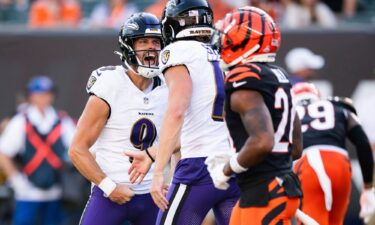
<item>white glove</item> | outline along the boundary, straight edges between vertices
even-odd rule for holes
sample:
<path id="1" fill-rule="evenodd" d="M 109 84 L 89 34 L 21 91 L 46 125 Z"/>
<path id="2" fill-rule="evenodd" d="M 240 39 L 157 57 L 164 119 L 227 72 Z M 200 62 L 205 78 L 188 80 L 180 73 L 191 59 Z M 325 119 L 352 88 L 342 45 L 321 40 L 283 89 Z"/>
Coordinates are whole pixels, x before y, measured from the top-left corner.
<path id="1" fill-rule="evenodd" d="M 362 191 L 360 198 L 360 205 L 361 209 L 360 212 L 359 217 L 363 219 L 365 223 L 368 223 L 370 220 L 372 216 L 375 211 L 375 192 L 373 188 L 369 189 L 365 189 L 364 191 Z"/>
<path id="2" fill-rule="evenodd" d="M 27 178 L 24 174 L 20 173 L 16 173 L 8 178 L 8 182 L 11 188 L 13 188 L 14 192 L 17 193 L 22 193 L 20 192 L 25 191 L 25 188 L 28 187 L 28 182 Z"/>
<path id="3" fill-rule="evenodd" d="M 223 171 L 224 167 L 229 161 L 232 155 L 231 153 L 220 153 L 222 154 L 211 155 L 206 158 L 205 163 L 207 165 L 207 169 L 213 181 L 215 187 L 222 190 L 225 190 L 229 188 L 229 184 L 226 182 L 231 178 L 228 176 L 224 175 Z"/>

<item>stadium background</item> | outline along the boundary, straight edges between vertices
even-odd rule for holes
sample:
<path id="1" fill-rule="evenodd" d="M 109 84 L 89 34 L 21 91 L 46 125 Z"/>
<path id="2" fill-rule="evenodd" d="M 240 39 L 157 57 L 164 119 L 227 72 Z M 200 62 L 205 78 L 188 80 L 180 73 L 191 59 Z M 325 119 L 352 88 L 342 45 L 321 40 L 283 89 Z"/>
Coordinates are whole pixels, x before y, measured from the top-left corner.
<path id="1" fill-rule="evenodd" d="M 65 110 L 73 117 L 78 118 L 87 99 L 85 88 L 87 80 L 92 70 L 105 65 L 120 65 L 119 57 L 112 52 L 118 50 L 117 39 L 118 31 L 109 29 L 103 30 L 93 30 L 85 28 L 75 29 L 31 30 L 24 25 L 11 22 L 0 22 L 0 67 L 1 71 L 0 94 L 1 98 L 0 119 L 10 115 L 16 110 L 16 97 L 21 92 L 30 78 L 35 75 L 48 75 L 56 82 L 58 93 L 55 106 Z M 310 27 L 296 30 L 282 29 L 282 44 L 277 57 L 277 64 L 285 67 L 284 58 L 287 51 L 295 47 L 306 47 L 323 56 L 327 63 L 319 72 L 317 79 L 329 82 L 332 86 L 333 94 L 357 98 L 375 98 L 375 91 L 371 85 L 375 79 L 375 59 L 374 55 L 375 49 L 375 5 L 372 1 L 369 16 L 360 15 L 334 29 L 322 29 L 318 27 Z M 346 224 L 361 224 L 357 217 L 359 211 L 358 198 L 358 189 L 354 184 L 350 207 Z M 7 197 L 0 192 L 0 219 L 0 224 L 6 224 L 2 218 L 1 210 L 7 210 L 3 204 Z M 83 9 L 86 15 L 98 1 L 87 1 Z M 133 1 L 141 9 L 152 3 L 152 0 Z M 363 88 L 370 89 L 371 96 L 363 96 Z M 351 155 L 355 162 L 355 153 L 351 150 Z"/>

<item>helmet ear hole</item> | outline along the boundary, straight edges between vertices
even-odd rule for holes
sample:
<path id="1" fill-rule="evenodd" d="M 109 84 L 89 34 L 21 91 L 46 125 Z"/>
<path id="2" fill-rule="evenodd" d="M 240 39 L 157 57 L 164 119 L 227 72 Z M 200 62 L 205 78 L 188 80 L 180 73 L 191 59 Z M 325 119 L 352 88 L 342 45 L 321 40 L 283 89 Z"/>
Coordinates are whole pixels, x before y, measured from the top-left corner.
<path id="1" fill-rule="evenodd" d="M 226 43 L 226 45 L 231 45 L 232 44 L 232 40 L 229 38 L 227 38 Z"/>
<path id="2" fill-rule="evenodd" d="M 131 65 L 138 64 L 136 57 L 136 56 L 135 52 L 130 52 L 128 53 L 129 59 L 129 64 Z"/>

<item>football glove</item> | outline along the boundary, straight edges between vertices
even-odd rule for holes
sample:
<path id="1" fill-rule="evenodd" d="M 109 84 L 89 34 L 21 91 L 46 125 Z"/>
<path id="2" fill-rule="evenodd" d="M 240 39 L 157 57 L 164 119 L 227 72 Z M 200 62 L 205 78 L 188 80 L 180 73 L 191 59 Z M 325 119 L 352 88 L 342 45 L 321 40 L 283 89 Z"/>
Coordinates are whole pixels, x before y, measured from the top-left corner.
<path id="1" fill-rule="evenodd" d="M 230 177 L 225 175 L 223 171 L 225 165 L 228 163 L 230 159 L 233 154 L 231 153 L 219 153 L 221 154 L 211 155 L 206 158 L 205 163 L 207 165 L 207 169 L 213 181 L 215 187 L 222 190 L 225 190 L 229 188 L 229 185 L 227 181 L 231 178 Z"/>
<path id="2" fill-rule="evenodd" d="M 370 220 L 375 211 L 375 192 L 374 188 L 370 188 L 372 189 L 365 189 L 362 193 L 360 199 L 360 206 L 361 208 L 359 216 L 363 219 L 365 223 L 368 223 Z"/>

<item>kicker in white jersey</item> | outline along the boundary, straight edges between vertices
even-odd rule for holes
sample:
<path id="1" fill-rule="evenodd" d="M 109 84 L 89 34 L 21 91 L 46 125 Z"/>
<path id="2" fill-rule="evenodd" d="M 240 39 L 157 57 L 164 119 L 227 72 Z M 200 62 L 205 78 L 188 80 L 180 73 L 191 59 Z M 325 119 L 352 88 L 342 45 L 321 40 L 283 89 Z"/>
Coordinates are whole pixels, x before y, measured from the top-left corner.
<path id="1" fill-rule="evenodd" d="M 217 153 L 221 151 L 226 152 L 231 148 L 229 138 L 229 133 L 223 120 L 224 88 L 223 75 L 219 66 L 219 55 L 207 44 L 195 41 L 178 41 L 169 45 L 161 51 L 159 66 L 161 71 L 163 72 L 170 67 L 180 65 L 184 65 L 188 70 L 192 81 L 193 87 L 192 95 L 190 105 L 186 113 L 181 134 L 181 152 L 182 158 L 206 157 L 214 152 Z"/>
<path id="2" fill-rule="evenodd" d="M 96 161 L 105 174 L 115 182 L 128 184 L 134 190 L 136 194 L 141 194 L 148 193 L 153 171 L 153 166 L 141 184 L 130 184 L 129 179 L 128 170 L 131 164 L 129 158 L 123 154 L 124 150 L 132 150 L 136 151 L 143 150 L 158 142 L 158 134 L 168 98 L 168 90 L 162 78 L 158 77 L 153 78 L 153 83 L 147 91 L 143 92 L 137 88 L 126 74 L 125 69 L 121 66 L 110 66 L 100 68 L 92 72 L 87 85 L 87 92 L 96 96 L 104 100 L 110 106 L 110 113 L 109 118 L 95 144 L 91 147 L 90 151 L 95 153 Z"/>

